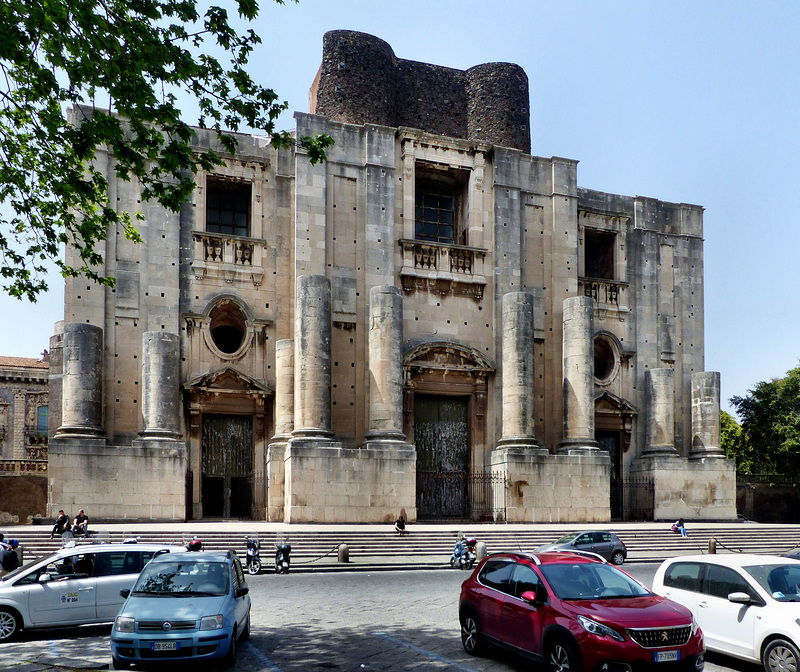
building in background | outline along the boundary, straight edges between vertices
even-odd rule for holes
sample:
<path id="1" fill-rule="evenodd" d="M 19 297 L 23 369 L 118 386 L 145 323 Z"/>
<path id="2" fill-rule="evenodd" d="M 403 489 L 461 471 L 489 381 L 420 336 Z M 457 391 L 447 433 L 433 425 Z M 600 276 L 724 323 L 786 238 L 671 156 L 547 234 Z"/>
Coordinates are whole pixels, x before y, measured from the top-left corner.
<path id="1" fill-rule="evenodd" d="M 0 356 L 0 523 L 28 522 L 28 517 L 45 514 L 47 502 L 47 493 L 49 378 L 49 355 L 46 349 L 40 359 Z"/>
<path id="2" fill-rule="evenodd" d="M 97 155 L 110 180 L 109 199 L 117 208 L 144 213 L 141 246 L 111 231 L 104 252 L 107 273 L 118 278 L 114 289 L 69 278 L 66 286 L 64 319 L 52 340 L 51 419 L 49 512 L 83 506 L 99 519 L 251 518 L 291 522 L 357 522 L 454 518 L 520 521 L 606 521 L 610 519 L 735 519 L 735 473 L 719 446 L 719 375 L 704 371 L 702 207 L 599 192 L 579 186 L 577 160 L 532 155 L 527 75 L 515 64 L 489 63 L 463 71 L 400 59 L 384 41 L 362 33 L 335 30 L 324 36 L 323 62 L 311 91 L 312 114 L 296 113 L 297 135 L 329 134 L 336 140 L 325 163 L 313 166 L 301 149 L 275 151 L 264 138 L 240 134 L 237 155 L 226 155 L 211 133 L 197 128 L 197 146 L 214 147 L 226 160 L 218 171 L 197 174 L 197 191 L 178 215 L 140 200 L 136 185 L 114 179 L 112 155 Z"/>

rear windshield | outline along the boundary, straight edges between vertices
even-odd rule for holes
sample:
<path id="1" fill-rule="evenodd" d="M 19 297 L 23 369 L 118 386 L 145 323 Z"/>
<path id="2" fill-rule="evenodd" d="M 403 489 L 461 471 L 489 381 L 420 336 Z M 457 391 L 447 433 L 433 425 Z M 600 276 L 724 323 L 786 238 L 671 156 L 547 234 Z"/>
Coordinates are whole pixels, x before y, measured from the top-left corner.
<path id="1" fill-rule="evenodd" d="M 148 563 L 142 572 L 133 590 L 133 594 L 153 596 L 227 595 L 230 584 L 229 566 L 222 562 L 177 562 Z"/>
<path id="2" fill-rule="evenodd" d="M 652 594 L 648 589 L 612 565 L 597 563 L 555 563 L 551 564 L 543 564 L 540 569 L 556 595 L 563 600 L 571 600 L 629 598 L 647 596 Z"/>

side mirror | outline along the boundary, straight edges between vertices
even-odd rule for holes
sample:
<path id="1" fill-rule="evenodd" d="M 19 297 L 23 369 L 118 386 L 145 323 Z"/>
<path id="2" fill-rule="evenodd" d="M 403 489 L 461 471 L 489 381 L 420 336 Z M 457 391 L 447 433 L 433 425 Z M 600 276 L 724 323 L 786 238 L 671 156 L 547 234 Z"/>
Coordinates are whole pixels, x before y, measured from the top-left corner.
<path id="1" fill-rule="evenodd" d="M 126 599 L 128 598 L 132 590 L 128 589 L 121 589 L 120 592 L 120 596 Z"/>
<path id="2" fill-rule="evenodd" d="M 745 605 L 753 603 L 753 599 L 746 593 L 742 592 L 733 592 L 728 595 L 728 600 L 733 603 L 741 604 L 745 604 Z"/>
<path id="3" fill-rule="evenodd" d="M 546 600 L 546 592 L 541 584 L 537 586 L 536 591 L 524 591 L 520 596 L 522 600 L 534 606 L 542 605 Z"/>
<path id="4" fill-rule="evenodd" d="M 48 573 L 44 573 L 40 575 L 39 574 L 38 581 L 40 583 L 45 583 L 51 581 L 51 575 Z"/>
<path id="5" fill-rule="evenodd" d="M 235 591 L 235 598 L 238 598 L 248 594 L 249 592 L 249 587 L 241 587 Z"/>

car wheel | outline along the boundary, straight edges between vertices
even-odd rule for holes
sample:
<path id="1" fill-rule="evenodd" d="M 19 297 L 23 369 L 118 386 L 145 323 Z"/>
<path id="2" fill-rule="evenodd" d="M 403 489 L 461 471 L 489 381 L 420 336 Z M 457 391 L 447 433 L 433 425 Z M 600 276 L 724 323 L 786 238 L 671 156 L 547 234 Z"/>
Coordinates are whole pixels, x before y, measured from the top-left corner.
<path id="1" fill-rule="evenodd" d="M 0 642 L 10 641 L 16 637 L 19 633 L 21 626 L 20 620 L 14 612 L 6 609 L 0 609 Z"/>
<path id="2" fill-rule="evenodd" d="M 228 669 L 233 668 L 235 663 L 236 653 L 236 649 L 237 633 L 234 628 L 234 632 L 232 633 L 228 651 L 226 655 L 223 660 L 223 669 Z"/>
<path id="3" fill-rule="evenodd" d="M 570 643 L 563 639 L 557 639 L 549 644 L 545 657 L 546 669 L 550 672 L 581 672 L 580 662 Z"/>
<path id="4" fill-rule="evenodd" d="M 249 639 L 250 635 L 250 609 L 248 612 L 245 623 L 240 638 L 240 642 L 245 642 Z"/>
<path id="5" fill-rule="evenodd" d="M 778 672 L 795 671 L 799 669 L 800 661 L 800 653 L 793 643 L 784 639 L 777 639 L 772 641 L 765 647 L 762 659 L 766 672 Z"/>
<path id="6" fill-rule="evenodd" d="M 615 565 L 622 565 L 625 559 L 625 557 L 622 551 L 615 551 L 612 555 L 612 563 Z"/>
<path id="7" fill-rule="evenodd" d="M 481 655 L 485 650 L 486 646 L 482 636 L 478 619 L 472 612 L 467 612 L 461 616 L 461 638 L 463 647 L 468 654 L 474 656 Z"/>
<path id="8" fill-rule="evenodd" d="M 115 670 L 124 670 L 129 669 L 130 665 L 129 663 L 121 660 L 113 656 L 112 657 L 112 668 Z"/>

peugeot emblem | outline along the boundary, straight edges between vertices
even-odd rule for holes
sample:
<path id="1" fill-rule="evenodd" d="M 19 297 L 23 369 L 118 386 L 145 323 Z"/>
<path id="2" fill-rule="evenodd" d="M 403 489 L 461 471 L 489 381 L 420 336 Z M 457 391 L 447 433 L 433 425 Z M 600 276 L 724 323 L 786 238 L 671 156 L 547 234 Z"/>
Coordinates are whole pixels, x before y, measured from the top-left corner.
<path id="1" fill-rule="evenodd" d="M 665 642 L 669 641 L 668 640 L 668 634 L 666 631 L 662 631 L 661 636 L 662 640 Z M 165 626 L 167 625 L 169 624 L 165 624 Z"/>
<path id="2" fill-rule="evenodd" d="M 162 628 L 165 631 L 170 631 L 172 627 L 171 623 L 167 621 L 163 623 Z"/>

